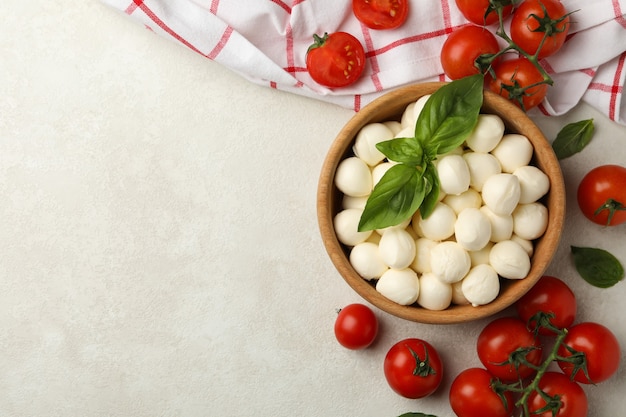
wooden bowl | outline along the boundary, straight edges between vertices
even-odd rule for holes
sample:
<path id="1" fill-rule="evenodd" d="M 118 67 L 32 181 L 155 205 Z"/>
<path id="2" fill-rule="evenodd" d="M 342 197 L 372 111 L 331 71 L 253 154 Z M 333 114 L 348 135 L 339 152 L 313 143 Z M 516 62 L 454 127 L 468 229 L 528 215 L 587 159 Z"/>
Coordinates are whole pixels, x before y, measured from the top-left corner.
<path id="1" fill-rule="evenodd" d="M 332 144 L 323 164 L 318 185 L 317 202 L 317 214 L 320 231 L 326 250 L 337 270 L 352 289 L 371 304 L 390 314 L 411 321 L 436 324 L 448 324 L 466 322 L 490 316 L 510 306 L 527 292 L 544 273 L 557 249 L 562 231 L 565 213 L 565 191 L 563 178 L 559 163 L 550 145 L 540 130 L 522 110 L 497 94 L 485 90 L 482 112 L 495 114 L 501 117 L 505 124 L 507 133 L 517 133 L 525 135 L 534 147 L 533 164 L 541 169 L 550 178 L 550 191 L 540 200 L 548 207 L 549 218 L 546 233 L 534 242 L 535 247 L 528 276 L 520 280 L 501 279 L 502 285 L 498 297 L 489 304 L 476 307 L 469 305 L 452 305 L 445 310 L 435 311 L 422 308 L 416 304 L 405 306 L 393 302 L 376 291 L 374 282 L 365 281 L 354 269 L 349 261 L 349 248 L 340 243 L 334 230 L 333 219 L 340 209 L 342 195 L 333 182 L 339 162 L 351 155 L 355 137 L 359 130 L 368 123 L 399 120 L 406 107 L 420 97 L 435 92 L 443 83 L 434 82 L 408 86 L 385 94 L 362 109 L 343 127 Z"/>

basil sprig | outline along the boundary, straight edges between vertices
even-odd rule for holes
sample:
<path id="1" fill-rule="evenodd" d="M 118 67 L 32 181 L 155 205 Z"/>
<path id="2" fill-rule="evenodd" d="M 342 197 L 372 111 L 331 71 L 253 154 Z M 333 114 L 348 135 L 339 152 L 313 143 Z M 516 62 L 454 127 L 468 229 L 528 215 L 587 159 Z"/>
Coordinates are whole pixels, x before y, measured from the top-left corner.
<path id="1" fill-rule="evenodd" d="M 593 119 L 587 119 L 565 125 L 558 133 L 557 136 L 553 142 L 552 146 L 558 159 L 562 160 L 582 151 L 590 142 L 594 133 L 594 126 Z"/>
<path id="2" fill-rule="evenodd" d="M 604 249 L 585 247 L 579 247 L 571 246 L 571 252 L 573 256 L 576 269 L 583 279 L 593 286 L 600 288 L 607 288 L 611 287 L 623 279 L 625 272 L 623 267 L 617 258 L 612 254 Z"/>
<path id="3" fill-rule="evenodd" d="M 375 187 L 367 201 L 358 226 L 359 231 L 379 229 L 399 224 L 411 217 L 419 209 L 422 217 L 427 218 L 432 212 L 438 200 L 440 184 L 436 168 L 433 162 L 438 156 L 449 152 L 462 144 L 476 126 L 483 100 L 483 74 L 478 74 L 450 82 L 433 93 L 427 101 L 417 120 L 413 137 L 391 139 L 377 144 L 377 148 L 390 160 L 398 163 L 386 172 Z"/>

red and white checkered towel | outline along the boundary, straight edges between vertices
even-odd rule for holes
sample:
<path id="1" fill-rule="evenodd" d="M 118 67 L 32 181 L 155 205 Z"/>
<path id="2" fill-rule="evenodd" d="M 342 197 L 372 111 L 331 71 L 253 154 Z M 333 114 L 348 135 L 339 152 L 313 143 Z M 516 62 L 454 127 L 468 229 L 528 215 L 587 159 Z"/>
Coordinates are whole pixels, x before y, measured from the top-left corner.
<path id="1" fill-rule="evenodd" d="M 439 60 L 440 49 L 448 33 L 467 22 L 457 9 L 454 0 L 412 0 L 408 21 L 398 29 L 383 31 L 372 30 L 360 24 L 352 13 L 349 0 L 101 0 L 136 19 L 155 32 L 229 68 L 249 80 L 262 85 L 334 103 L 357 111 L 363 106 L 386 91 L 411 83 L 445 79 Z M 568 12 L 577 10 L 571 18 L 570 34 L 563 48 L 555 55 L 542 62 L 554 78 L 555 84 L 537 111 L 552 115 L 564 114 L 582 100 L 590 104 L 615 121 L 626 125 L 626 102 L 623 98 L 626 75 L 626 0 L 562 0 Z M 366 49 L 367 64 L 364 74 L 358 82 L 346 88 L 330 89 L 319 86 L 308 75 L 305 65 L 306 50 L 313 41 L 312 35 L 345 30 L 357 37 Z"/>

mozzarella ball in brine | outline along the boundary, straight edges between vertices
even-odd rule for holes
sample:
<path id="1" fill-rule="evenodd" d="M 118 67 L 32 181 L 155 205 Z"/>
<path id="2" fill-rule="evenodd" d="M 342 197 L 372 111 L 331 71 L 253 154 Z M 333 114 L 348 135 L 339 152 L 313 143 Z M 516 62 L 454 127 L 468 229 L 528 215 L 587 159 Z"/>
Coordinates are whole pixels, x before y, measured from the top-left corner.
<path id="1" fill-rule="evenodd" d="M 369 167 L 364 161 L 357 157 L 348 157 L 340 162 L 335 173 L 335 184 L 342 193 L 354 197 L 359 197 L 368 196 L 372 190 L 372 175 Z"/>

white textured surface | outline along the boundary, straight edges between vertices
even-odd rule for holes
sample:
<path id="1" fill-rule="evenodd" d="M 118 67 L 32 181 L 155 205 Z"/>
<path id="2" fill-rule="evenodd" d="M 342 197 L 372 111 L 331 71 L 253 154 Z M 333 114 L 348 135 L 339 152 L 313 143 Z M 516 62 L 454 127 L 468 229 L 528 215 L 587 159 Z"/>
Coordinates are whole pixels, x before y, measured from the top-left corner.
<path id="1" fill-rule="evenodd" d="M 318 233 L 315 209 L 317 178 L 325 153 L 338 130 L 353 114 L 348 110 L 250 84 L 221 67 L 159 37 L 94 0 L 75 2 L 64 0 L 6 0 L 0 3 L 3 33 L 0 44 L 0 416 L 20 417 L 189 416 L 395 416 L 410 410 L 450 416 L 446 390 L 457 371 L 479 363 L 474 352 L 475 335 L 485 322 L 459 326 L 431 326 L 405 322 L 377 311 L 382 326 L 379 340 L 364 352 L 346 351 L 335 342 L 332 330 L 336 308 L 360 300 L 341 279 L 327 258 Z M 584 221 L 575 204 L 575 188 L 586 171 L 599 164 L 626 163 L 625 129 L 612 124 L 585 105 L 562 118 L 537 120 L 551 138 L 565 122 L 596 117 L 598 135 L 584 153 L 562 162 L 569 193 L 567 228 L 558 254 L 549 271 L 570 283 L 580 299 L 579 320 L 597 320 L 613 329 L 626 347 L 625 282 L 609 290 L 592 289 L 575 274 L 569 255 L 569 244 L 603 247 L 611 250 L 626 265 L 625 227 L 605 229 Z M 400 398 L 387 387 L 381 369 L 386 350 L 399 339 L 413 336 L 425 338 L 438 348 L 448 367 L 443 387 L 432 397 L 417 402 Z M 597 387 L 588 387 L 592 417 L 619 416 L 625 406 L 626 375 L 623 367 L 615 378 Z"/>

